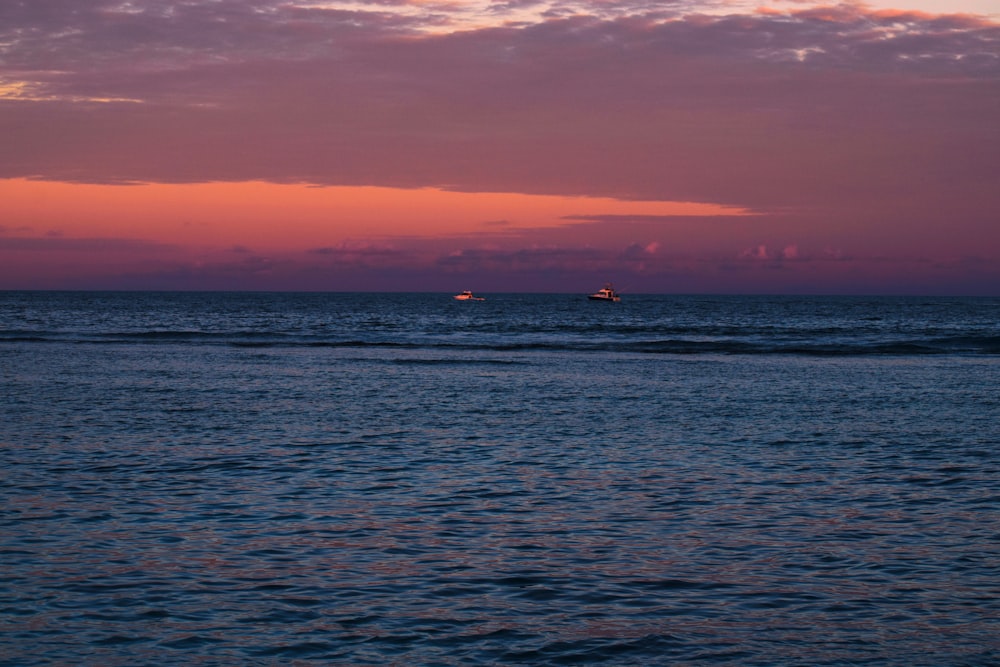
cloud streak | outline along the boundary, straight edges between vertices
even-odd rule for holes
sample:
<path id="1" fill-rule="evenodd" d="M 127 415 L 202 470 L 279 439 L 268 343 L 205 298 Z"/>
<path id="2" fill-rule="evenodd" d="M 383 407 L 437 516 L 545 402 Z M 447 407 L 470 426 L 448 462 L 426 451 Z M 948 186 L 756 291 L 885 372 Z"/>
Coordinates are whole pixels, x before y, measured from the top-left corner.
<path id="1" fill-rule="evenodd" d="M 65 238 L 58 235 L 38 236 L 0 236 L 0 251 L 37 252 L 70 252 L 74 253 L 107 252 L 165 252 L 178 249 L 175 246 L 143 239 L 121 238 Z"/>

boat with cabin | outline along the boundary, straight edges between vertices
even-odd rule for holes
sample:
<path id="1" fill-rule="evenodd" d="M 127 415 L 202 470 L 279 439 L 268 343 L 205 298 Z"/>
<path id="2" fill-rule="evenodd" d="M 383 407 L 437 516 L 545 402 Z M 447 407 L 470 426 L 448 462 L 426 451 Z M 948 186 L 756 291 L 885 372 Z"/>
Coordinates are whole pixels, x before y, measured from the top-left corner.
<path id="1" fill-rule="evenodd" d="M 620 301 L 620 294 L 614 289 L 613 284 L 609 282 L 601 289 L 598 292 L 588 295 L 589 300 L 599 301 L 618 302 Z"/>
<path id="2" fill-rule="evenodd" d="M 485 297 L 478 297 L 474 295 L 472 291 L 466 290 L 454 296 L 454 300 L 465 301 L 485 301 Z"/>

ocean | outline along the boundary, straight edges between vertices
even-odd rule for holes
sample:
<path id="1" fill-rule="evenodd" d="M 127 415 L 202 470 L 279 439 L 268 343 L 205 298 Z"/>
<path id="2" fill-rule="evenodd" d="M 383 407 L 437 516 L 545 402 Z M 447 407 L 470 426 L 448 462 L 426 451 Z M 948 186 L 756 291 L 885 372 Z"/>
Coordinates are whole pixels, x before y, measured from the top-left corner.
<path id="1" fill-rule="evenodd" d="M 1000 298 L 756 297 L 625 295 L 619 304 L 589 302 L 582 294 L 485 294 L 484 302 L 457 302 L 448 294 L 0 292 L 0 665 L 835 665 L 1000 665 Z"/>

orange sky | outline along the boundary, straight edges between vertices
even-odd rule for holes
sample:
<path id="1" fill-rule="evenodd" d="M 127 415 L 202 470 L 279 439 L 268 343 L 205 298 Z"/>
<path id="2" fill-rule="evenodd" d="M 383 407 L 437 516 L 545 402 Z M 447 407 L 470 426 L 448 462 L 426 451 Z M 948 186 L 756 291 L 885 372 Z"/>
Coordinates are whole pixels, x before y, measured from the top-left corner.
<path id="1" fill-rule="evenodd" d="M 341 186 L 321 187 L 254 182 L 183 184 L 96 185 L 11 179 L 0 181 L 0 198 L 4 205 L 9 235 L 85 238 L 125 238 L 204 248 L 226 248 L 234 245 L 281 252 L 312 249 L 353 239 L 416 237 L 433 238 L 487 234 L 491 235 L 570 224 L 566 217 L 585 214 L 645 216 L 712 216 L 744 214 L 734 207 L 682 202 L 627 201 L 598 197 L 543 196 L 514 193 L 467 193 L 439 190 Z"/>

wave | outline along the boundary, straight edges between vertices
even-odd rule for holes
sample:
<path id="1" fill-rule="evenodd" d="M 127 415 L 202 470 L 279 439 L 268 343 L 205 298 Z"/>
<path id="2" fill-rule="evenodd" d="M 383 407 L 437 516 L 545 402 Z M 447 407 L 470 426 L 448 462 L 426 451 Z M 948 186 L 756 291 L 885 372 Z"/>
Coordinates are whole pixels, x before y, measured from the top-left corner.
<path id="1" fill-rule="evenodd" d="M 359 348 L 414 350 L 420 349 L 501 352 L 613 352 L 676 355 L 791 355 L 825 357 L 851 356 L 982 355 L 1000 355 L 1000 335 L 966 335 L 901 338 L 876 338 L 866 335 L 852 337 L 839 330 L 836 335 L 808 331 L 792 337 L 785 332 L 771 336 L 762 335 L 759 330 L 750 335 L 737 336 L 727 329 L 725 335 L 715 330 L 701 331 L 701 335 L 661 337 L 643 337 L 636 335 L 585 336 L 560 332 L 511 334 L 455 335 L 451 332 L 398 335 L 363 335 L 359 332 L 340 338 L 323 335 L 260 331 L 234 331 L 156 330 L 125 332 L 73 332 L 18 330 L 0 331 L 0 344 L 47 344 L 192 345 L 216 345 L 243 348 Z"/>
<path id="2" fill-rule="evenodd" d="M 866 342 L 813 342 L 803 341 L 785 342 L 707 341 L 667 340 L 635 344 L 634 349 L 641 352 L 668 354 L 731 354 L 735 355 L 780 354 L 811 356 L 897 356 L 963 354 L 976 355 L 1000 355 L 1000 336 L 976 340 L 967 338 Z"/>

